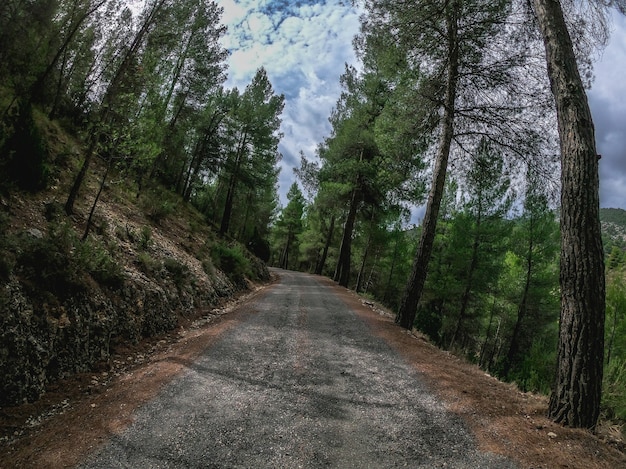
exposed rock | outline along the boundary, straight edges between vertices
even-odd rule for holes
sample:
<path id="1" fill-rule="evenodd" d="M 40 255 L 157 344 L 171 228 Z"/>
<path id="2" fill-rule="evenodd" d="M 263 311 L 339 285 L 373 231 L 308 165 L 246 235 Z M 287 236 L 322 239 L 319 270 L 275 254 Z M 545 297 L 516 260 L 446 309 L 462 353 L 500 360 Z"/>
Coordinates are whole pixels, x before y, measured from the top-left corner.
<path id="1" fill-rule="evenodd" d="M 0 317 L 0 374 L 3 378 L 0 384 L 0 406 L 14 405 L 26 401 L 34 401 L 40 397 L 49 383 L 74 373 L 89 371 L 98 363 L 106 365 L 116 345 L 126 342 L 135 343 L 143 338 L 157 335 L 176 328 L 182 319 L 192 320 L 205 314 L 219 303 L 220 298 L 233 296 L 237 289 L 219 270 L 211 279 L 206 275 L 195 276 L 181 288 L 166 276 L 150 278 L 137 271 L 127 270 L 125 281 L 121 289 L 113 290 L 96 286 L 87 291 L 75 293 L 53 305 L 29 299 L 21 283 L 14 277 L 3 287 L 0 298 L 3 313 Z"/>
<path id="2" fill-rule="evenodd" d="M 30 228 L 32 229 L 29 229 L 25 232 L 34 238 L 38 239 L 42 239 L 44 236 L 40 229 L 34 228 Z"/>

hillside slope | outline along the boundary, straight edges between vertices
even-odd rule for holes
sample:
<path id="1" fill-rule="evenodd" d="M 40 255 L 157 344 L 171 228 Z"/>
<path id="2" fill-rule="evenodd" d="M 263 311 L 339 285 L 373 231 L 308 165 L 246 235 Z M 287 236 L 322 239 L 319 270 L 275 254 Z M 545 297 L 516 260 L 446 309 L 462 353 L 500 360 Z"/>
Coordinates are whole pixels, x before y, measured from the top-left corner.
<path id="1" fill-rule="evenodd" d="M 626 210 L 615 208 L 602 208 L 600 211 L 600 218 L 602 226 L 603 235 L 605 238 L 605 246 L 608 240 L 610 244 L 615 245 L 623 249 L 626 244 Z"/>
<path id="2" fill-rule="evenodd" d="M 125 187 L 124 179 L 117 175 L 112 176 L 98 203 L 89 236 L 81 241 L 103 169 L 96 166 L 91 172 L 72 217 L 67 217 L 61 208 L 80 156 L 70 138 L 49 128 L 50 153 L 54 155 L 50 188 L 35 194 L 16 190 L 5 191 L 0 197 L 0 373 L 0 407 L 40 399 L 48 386 L 75 373 L 110 369 L 112 354 L 119 349 L 138 344 L 144 339 L 160 335 L 209 312 L 223 301 L 248 288 L 250 281 L 266 281 L 270 276 L 265 265 L 236 243 L 217 237 L 200 214 L 160 187 L 147 188 L 138 196 Z M 63 162 L 59 155 L 69 155 Z"/>

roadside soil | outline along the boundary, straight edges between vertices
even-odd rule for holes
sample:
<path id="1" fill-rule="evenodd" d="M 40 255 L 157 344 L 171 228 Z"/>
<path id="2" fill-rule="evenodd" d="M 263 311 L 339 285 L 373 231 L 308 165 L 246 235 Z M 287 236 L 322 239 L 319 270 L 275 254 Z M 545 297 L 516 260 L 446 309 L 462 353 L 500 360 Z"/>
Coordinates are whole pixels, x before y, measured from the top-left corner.
<path id="1" fill-rule="evenodd" d="M 73 467 L 112 435 L 118 434 L 131 423 L 135 409 L 156 396 L 160 389 L 188 366 L 208 347 L 215 343 L 225 332 L 238 327 L 251 313 L 245 306 L 246 302 L 263 292 L 267 286 L 254 289 L 206 317 L 185 325 L 167 335 L 118 351 L 109 366 L 97 372 L 80 375 L 53 385 L 44 397 L 35 403 L 0 410 L 0 468 L 50 468 Z M 619 428 L 602 427 L 597 436 L 582 430 L 567 429 L 553 423 L 546 418 L 547 401 L 546 397 L 520 392 L 513 385 L 503 383 L 460 359 L 435 347 L 419 334 L 406 332 L 396 326 L 390 313 L 377 305 L 363 300 L 352 292 L 338 287 L 330 280 L 317 277 L 339 293 L 343 299 L 369 327 L 375 335 L 382 338 L 422 374 L 427 383 L 451 411 L 461 416 L 474 434 L 481 450 L 507 456 L 523 468 L 613 468 L 626 467 L 625 448 Z"/>

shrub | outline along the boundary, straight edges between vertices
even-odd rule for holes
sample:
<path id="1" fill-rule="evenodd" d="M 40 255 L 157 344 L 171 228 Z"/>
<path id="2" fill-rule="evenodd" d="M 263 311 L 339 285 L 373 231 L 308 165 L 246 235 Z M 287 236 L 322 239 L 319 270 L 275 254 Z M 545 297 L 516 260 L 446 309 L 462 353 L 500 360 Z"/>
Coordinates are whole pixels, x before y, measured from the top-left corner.
<path id="1" fill-rule="evenodd" d="M 51 227 L 48 235 L 40 238 L 27 234 L 23 235 L 19 242 L 18 257 L 19 272 L 34 290 L 48 292 L 60 297 L 85 288 L 87 284 L 87 274 L 100 284 L 112 287 L 118 287 L 122 285 L 125 279 L 124 271 L 103 244 L 89 239 L 84 242 L 80 241 L 71 226 L 67 224 L 62 224 Z"/>
<path id="2" fill-rule="evenodd" d="M 41 290 L 49 292 L 61 297 L 85 286 L 81 273 L 73 259 L 73 248 L 78 243 L 76 236 L 68 225 L 61 225 L 50 230 L 49 235 L 39 238 L 25 233 L 19 241 L 18 271 L 31 285 L 35 291 Z"/>
<path id="3" fill-rule="evenodd" d="M 203 259 L 202 262 L 203 271 L 210 277 L 213 278 L 215 275 L 215 268 L 211 260 L 207 259 Z"/>
<path id="4" fill-rule="evenodd" d="M 146 225 L 142 227 L 140 233 L 138 241 L 139 247 L 144 250 L 149 249 L 152 243 L 152 232 L 150 227 Z"/>
<path id="5" fill-rule="evenodd" d="M 149 253 L 145 252 L 140 252 L 137 256 L 137 261 L 142 271 L 147 274 L 152 275 L 156 272 L 161 269 L 161 263 L 153 258 Z"/>
<path id="6" fill-rule="evenodd" d="M 218 244 L 214 245 L 211 251 L 211 255 L 216 265 L 232 280 L 238 282 L 243 281 L 246 275 L 250 276 L 251 270 L 250 263 L 245 254 L 239 245 L 233 245 L 229 246 L 219 242 Z"/>
<path id="7" fill-rule="evenodd" d="M 176 210 L 176 202 L 171 199 L 171 195 L 164 192 L 163 193 L 151 192 L 144 197 L 142 204 L 147 217 L 157 224 L 170 215 Z"/>
<path id="8" fill-rule="evenodd" d="M 165 268 L 170 274 L 174 282 L 178 288 L 181 288 L 185 283 L 189 276 L 190 272 L 188 266 L 184 264 L 173 258 L 165 258 L 163 264 Z"/>
<path id="9" fill-rule="evenodd" d="M 616 418 L 626 422 L 626 360 L 614 359 L 606 367 L 604 374 L 603 393 L 603 407 L 610 418 Z"/>
<path id="10" fill-rule="evenodd" d="M 542 339 L 537 339 L 533 343 L 529 352 L 520 364 L 511 371 L 509 379 L 517 383 L 518 387 L 525 392 L 536 392 L 544 394 L 549 394 L 553 383 L 556 358 L 555 352 L 557 348 L 550 342 L 546 342 Z"/>
<path id="11" fill-rule="evenodd" d="M 115 288 L 119 288 L 123 283 L 125 279 L 125 275 L 123 270 L 119 263 L 114 259 L 106 248 L 102 244 L 87 240 L 77 244 L 75 251 L 77 260 L 79 267 L 85 270 L 100 284 Z"/>
<path id="12" fill-rule="evenodd" d="M 45 203 L 44 210 L 44 215 L 47 221 L 50 222 L 56 221 L 60 219 L 64 216 L 64 209 L 63 204 L 55 200 L 50 202 Z"/>

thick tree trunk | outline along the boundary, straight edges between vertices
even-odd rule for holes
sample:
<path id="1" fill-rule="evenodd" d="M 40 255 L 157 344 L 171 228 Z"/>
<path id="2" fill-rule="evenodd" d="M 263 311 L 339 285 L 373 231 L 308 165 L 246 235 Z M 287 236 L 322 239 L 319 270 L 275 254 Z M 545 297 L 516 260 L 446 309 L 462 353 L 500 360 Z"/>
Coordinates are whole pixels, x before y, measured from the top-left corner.
<path id="1" fill-rule="evenodd" d="M 605 303 L 604 263 L 599 216 L 599 192 L 598 157 L 595 145 L 594 129 L 586 95 L 579 73 L 571 41 L 559 0 L 533 0 L 532 2 L 544 40 L 549 77 L 556 104 L 561 150 L 561 264 L 560 269 L 561 311 L 556 382 L 550 400 L 548 416 L 556 422 L 575 427 L 594 429 L 599 415 L 603 370 Z"/>
<path id="2" fill-rule="evenodd" d="M 458 28 L 455 11 L 447 11 L 447 20 L 448 62 L 441 138 L 433 173 L 433 180 L 429 195 L 421 234 L 416 255 L 413 264 L 412 271 L 404 292 L 395 321 L 400 326 L 407 329 L 411 329 L 414 322 L 418 304 L 421 297 L 427 273 L 428 265 L 431 255 L 435 236 L 439 210 L 444 190 L 448 161 L 453 133 L 457 81 L 458 77 L 459 57 L 457 33 Z"/>

